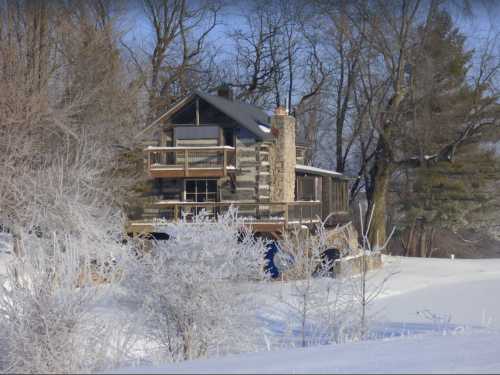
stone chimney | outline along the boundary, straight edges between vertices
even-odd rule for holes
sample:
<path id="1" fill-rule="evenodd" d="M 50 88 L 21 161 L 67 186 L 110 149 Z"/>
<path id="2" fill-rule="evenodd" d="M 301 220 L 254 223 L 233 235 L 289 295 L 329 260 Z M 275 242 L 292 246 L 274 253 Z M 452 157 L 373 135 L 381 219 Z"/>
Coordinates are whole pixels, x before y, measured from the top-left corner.
<path id="1" fill-rule="evenodd" d="M 232 101 L 233 99 L 233 93 L 231 87 L 226 83 L 222 83 L 217 89 L 217 95 L 224 98 Z"/>
<path id="2" fill-rule="evenodd" d="M 271 168 L 271 201 L 276 202 L 290 202 L 294 201 L 295 195 L 295 177 L 296 155 L 295 132 L 295 118 L 289 115 L 287 111 L 284 107 L 277 107 L 271 119 L 271 132 L 275 139 L 274 146 L 270 156 Z"/>

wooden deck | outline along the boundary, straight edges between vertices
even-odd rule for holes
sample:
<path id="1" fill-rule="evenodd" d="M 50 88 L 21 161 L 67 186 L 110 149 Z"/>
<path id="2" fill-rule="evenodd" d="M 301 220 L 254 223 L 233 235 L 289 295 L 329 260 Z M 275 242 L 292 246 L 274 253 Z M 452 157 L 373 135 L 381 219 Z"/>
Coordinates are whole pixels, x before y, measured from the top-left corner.
<path id="1" fill-rule="evenodd" d="M 198 178 L 211 177 L 222 177 L 231 172 L 236 170 L 236 165 L 235 148 L 227 146 L 218 146 L 216 147 L 149 147 L 145 149 L 147 156 L 147 168 L 151 177 L 158 178 L 177 178 L 194 177 Z"/>
<path id="2" fill-rule="evenodd" d="M 315 201 L 268 203 L 217 202 L 196 203 L 188 202 L 169 202 L 161 201 L 154 204 L 160 211 L 159 217 L 149 218 L 141 220 L 132 220 L 128 222 L 127 231 L 129 234 L 136 235 L 158 232 L 157 226 L 163 222 L 176 222 L 183 218 L 188 222 L 192 219 L 194 215 L 203 211 L 213 218 L 226 212 L 230 207 L 234 207 L 238 209 L 238 215 L 243 221 L 246 226 L 250 227 L 252 231 L 256 232 L 277 233 L 283 233 L 287 230 L 305 225 L 309 227 L 313 226 L 321 221 L 321 202 Z"/>
<path id="3" fill-rule="evenodd" d="M 129 235 L 138 236 L 154 233 L 158 233 L 158 224 L 151 221 L 128 221 L 126 230 Z M 263 233 L 282 234 L 286 230 L 284 223 L 270 222 L 245 222 L 245 225 L 249 227 L 253 232 L 258 233 Z"/>

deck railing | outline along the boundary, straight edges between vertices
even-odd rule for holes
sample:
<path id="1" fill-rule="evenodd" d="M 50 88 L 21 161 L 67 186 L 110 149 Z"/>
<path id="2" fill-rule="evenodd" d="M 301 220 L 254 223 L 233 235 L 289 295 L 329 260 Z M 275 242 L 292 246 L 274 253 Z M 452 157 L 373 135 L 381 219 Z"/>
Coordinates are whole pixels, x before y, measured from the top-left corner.
<path id="1" fill-rule="evenodd" d="M 200 212 L 205 211 L 208 215 L 213 217 L 225 213 L 232 206 L 237 208 L 239 217 L 244 219 L 247 223 L 269 223 L 282 224 L 286 226 L 291 225 L 304 225 L 318 223 L 321 219 L 321 201 L 295 201 L 297 202 L 263 203 L 221 202 L 206 202 L 202 203 L 186 202 L 158 202 L 153 205 L 159 209 L 159 219 L 163 219 L 167 221 L 177 221 L 184 217 L 188 220 Z"/>
<path id="2" fill-rule="evenodd" d="M 226 175 L 228 171 L 236 170 L 236 161 L 235 148 L 228 146 L 217 146 L 215 147 L 148 147 L 145 151 L 147 154 L 147 167 L 150 174 L 154 177 L 218 177 Z"/>

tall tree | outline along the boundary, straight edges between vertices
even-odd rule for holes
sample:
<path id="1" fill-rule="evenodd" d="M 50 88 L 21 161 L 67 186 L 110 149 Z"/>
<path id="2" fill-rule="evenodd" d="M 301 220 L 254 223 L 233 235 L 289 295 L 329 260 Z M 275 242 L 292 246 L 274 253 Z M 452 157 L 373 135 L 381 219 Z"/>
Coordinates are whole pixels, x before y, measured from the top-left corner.
<path id="1" fill-rule="evenodd" d="M 369 8 L 363 3 L 358 4 L 357 10 L 369 22 L 364 35 L 370 48 L 363 57 L 368 61 L 364 64 L 362 77 L 366 100 L 372 100 L 371 126 L 376 130 L 377 140 L 373 162 L 369 168 L 368 180 L 366 185 L 367 197 L 374 210 L 374 223 L 371 235 L 373 242 L 382 245 L 386 238 L 387 200 L 391 178 L 395 172 L 401 168 L 417 168 L 442 161 L 453 162 L 457 153 L 461 152 L 464 144 L 479 141 L 479 137 L 488 128 L 498 129 L 497 108 L 496 102 L 498 93 L 488 91 L 491 87 L 490 83 L 498 71 L 498 65 L 488 66 L 488 72 L 480 73 L 471 84 L 464 80 L 461 84 L 461 90 L 471 93 L 473 100 L 465 101 L 456 115 L 453 128 L 442 126 L 446 131 L 438 144 L 431 142 L 422 143 L 419 130 L 406 131 L 412 122 L 407 113 L 413 112 L 416 86 L 412 85 L 411 68 L 416 61 L 415 56 L 427 56 L 428 38 L 432 33 L 431 24 L 443 21 L 439 19 L 439 9 L 437 2 L 431 2 L 428 6 L 417 0 L 401 0 L 395 5 L 377 1 Z M 405 145 L 420 145 L 419 151 Z M 362 27 L 358 25 L 358 30 L 362 32 Z"/>
<path id="2" fill-rule="evenodd" d="M 483 206 L 494 197 L 484 188 L 499 177 L 499 162 L 492 151 L 485 147 L 484 141 L 500 140 L 500 133 L 497 128 L 483 135 L 479 133 L 463 142 L 453 162 L 433 160 L 434 154 L 447 145 L 461 129 L 463 120 L 468 116 L 474 102 L 480 102 L 486 107 L 491 106 L 493 98 L 481 93 L 482 89 L 469 85 L 467 80 L 473 54 L 465 49 L 465 37 L 454 27 L 450 15 L 442 11 L 436 13 L 430 25 L 421 27 L 417 32 L 425 54 L 418 52 L 408 57 L 409 64 L 408 68 L 411 91 L 407 101 L 408 111 L 406 126 L 401 129 L 401 144 L 406 153 L 419 159 L 420 167 L 413 171 L 411 166 L 403 175 L 408 180 L 402 185 L 409 187 L 402 198 L 403 211 L 406 223 L 410 228 L 406 245 L 407 254 L 426 256 L 431 254 L 433 237 L 436 228 L 450 228 L 455 229 L 468 224 L 465 218 L 468 212 Z M 402 170 L 408 169 L 404 165 Z"/>
<path id="3" fill-rule="evenodd" d="M 352 17 L 352 6 L 346 1 L 341 0 L 336 2 L 319 1 L 316 10 L 321 21 L 316 28 L 322 41 L 323 60 L 331 66 L 329 95 L 331 99 L 327 109 L 331 124 L 326 131 L 331 134 L 328 140 L 333 139 L 335 144 L 335 169 L 342 173 L 346 172 L 347 165 L 359 125 L 354 119 L 354 108 L 353 101 L 358 78 L 360 57 L 362 51 L 363 41 L 363 33 L 357 32 L 349 15 Z M 363 27 L 364 20 L 360 20 L 359 26 Z"/>
<path id="4" fill-rule="evenodd" d="M 16 227 L 40 227 L 46 235 L 50 231 L 78 230 L 89 223 L 82 223 L 91 217 L 97 221 L 107 215 L 115 197 L 113 189 L 124 184 L 114 180 L 118 154 L 115 144 L 127 143 L 135 123 L 135 103 L 134 90 L 126 84 L 127 80 L 120 68 L 121 59 L 116 46 L 116 31 L 112 17 L 103 17 L 100 0 L 84 3 L 57 3 L 19 0 L 0 3 L 0 67 L 0 85 L 2 89 L 0 96 L 0 162 L 5 167 L 0 170 L 0 207 L 2 224 L 16 232 Z"/>
<path id="5" fill-rule="evenodd" d="M 148 124 L 155 120 L 165 112 L 171 105 L 184 96 L 192 89 L 201 86 L 199 81 L 211 73 L 206 67 L 210 66 L 211 56 L 206 48 L 207 38 L 217 25 L 219 12 L 221 6 L 218 1 L 208 2 L 189 2 L 185 0 L 140 0 L 139 4 L 143 14 L 152 32 L 152 50 L 144 51 L 148 62 L 144 64 L 141 56 L 136 49 L 124 44 L 129 51 L 137 69 L 142 78 L 148 97 Z"/>

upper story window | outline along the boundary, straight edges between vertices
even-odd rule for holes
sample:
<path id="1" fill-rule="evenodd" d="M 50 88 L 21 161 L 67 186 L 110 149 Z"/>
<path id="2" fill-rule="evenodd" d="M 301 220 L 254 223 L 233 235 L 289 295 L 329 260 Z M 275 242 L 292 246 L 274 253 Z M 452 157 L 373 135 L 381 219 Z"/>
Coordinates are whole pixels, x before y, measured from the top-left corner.
<path id="1" fill-rule="evenodd" d="M 232 128 L 224 128 L 223 131 L 223 145 L 228 146 L 234 147 L 235 143 L 235 138 L 234 129 Z"/>
<path id="2" fill-rule="evenodd" d="M 306 147 L 298 146 L 296 148 L 296 157 L 297 159 L 301 159 L 304 158 L 306 149 L 304 148 Z"/>
<path id="3" fill-rule="evenodd" d="M 220 128 L 217 126 L 176 126 L 174 129 L 174 145 L 178 147 L 208 147 L 217 146 L 219 143 L 219 136 Z"/>

